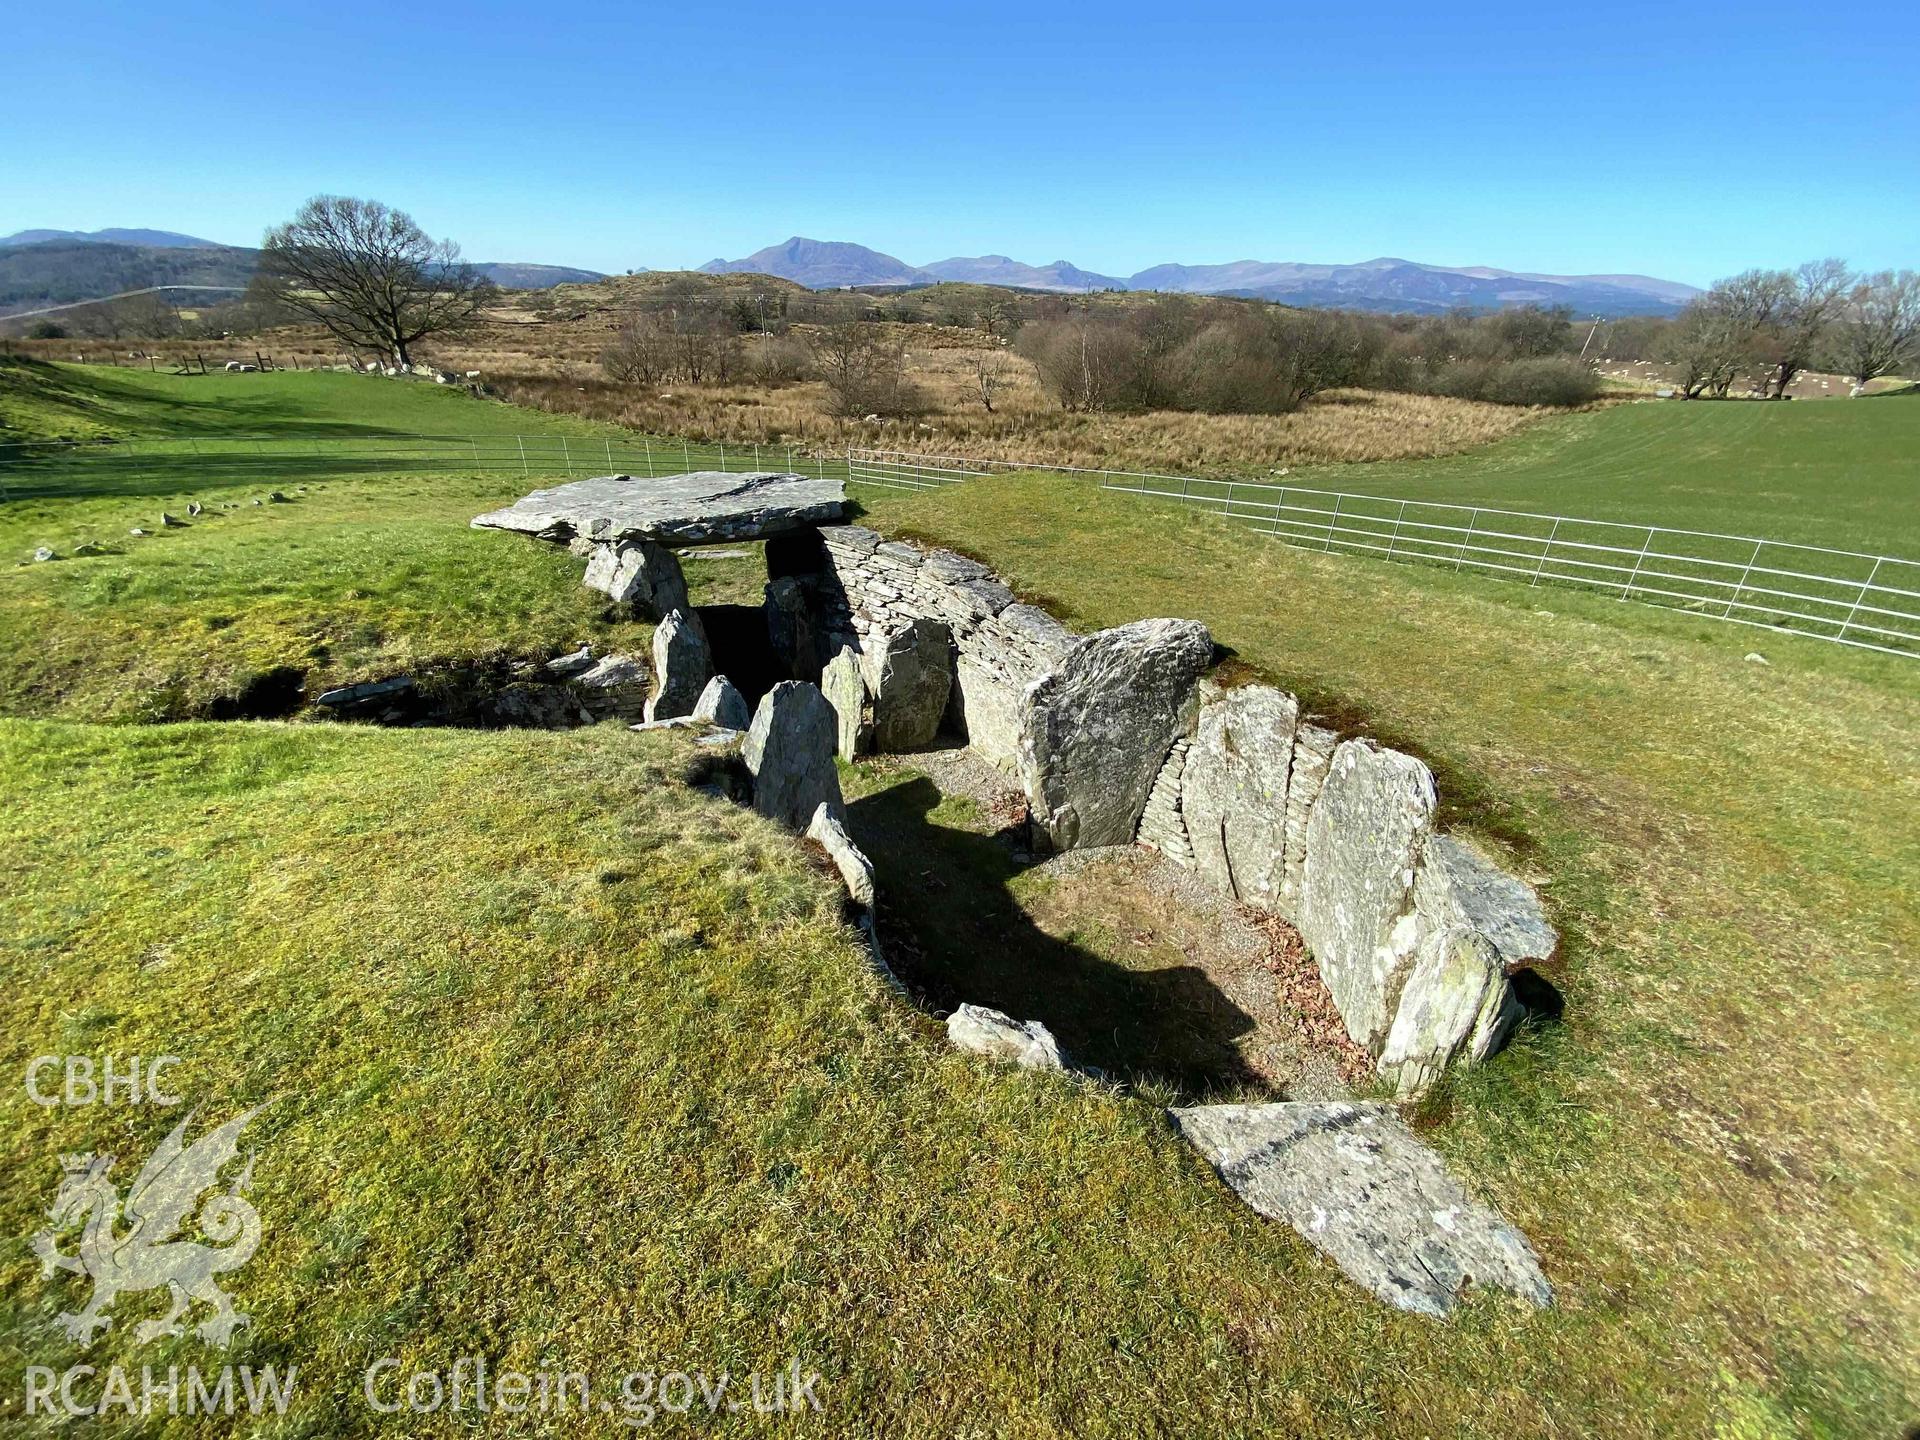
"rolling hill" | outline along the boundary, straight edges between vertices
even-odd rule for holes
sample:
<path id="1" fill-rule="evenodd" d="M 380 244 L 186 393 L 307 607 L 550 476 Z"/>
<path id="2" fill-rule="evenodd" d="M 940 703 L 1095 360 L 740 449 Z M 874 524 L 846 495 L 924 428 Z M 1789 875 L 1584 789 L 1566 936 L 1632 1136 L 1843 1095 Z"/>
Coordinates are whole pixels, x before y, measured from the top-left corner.
<path id="1" fill-rule="evenodd" d="M 257 267 L 259 251 L 155 230 L 104 230 L 90 233 L 26 230 L 0 241 L 0 317 L 104 298 L 131 291 L 163 286 L 204 287 L 211 291 L 244 290 Z M 599 272 L 572 267 L 514 262 L 475 262 L 475 269 L 504 290 L 533 290 L 603 279 Z M 137 241 L 109 237 L 162 237 Z"/>

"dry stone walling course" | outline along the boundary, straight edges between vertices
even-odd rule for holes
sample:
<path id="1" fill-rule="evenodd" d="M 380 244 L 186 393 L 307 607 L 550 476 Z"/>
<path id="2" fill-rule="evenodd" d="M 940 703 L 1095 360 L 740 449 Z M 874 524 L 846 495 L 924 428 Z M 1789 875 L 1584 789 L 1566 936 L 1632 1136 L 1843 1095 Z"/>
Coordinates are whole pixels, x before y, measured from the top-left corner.
<path id="1" fill-rule="evenodd" d="M 967 557 L 894 541 L 844 523 L 839 485 L 795 476 L 702 474 L 643 483 L 614 476 L 546 490 L 474 522 L 565 541 L 588 553 L 590 584 L 641 609 L 659 610 L 650 721 L 695 716 L 734 729 L 745 711 L 690 606 L 671 543 L 768 538 L 767 638 L 790 675 L 761 700 L 740 746 L 758 811 L 823 844 L 871 921 L 873 871 L 846 833 L 834 755 L 921 749 L 950 729 L 1021 788 L 1035 850 L 1143 843 L 1245 905 L 1288 919 L 1307 943 L 1347 1030 L 1404 1098 L 1419 1094 L 1453 1062 L 1484 1059 L 1502 1044 L 1520 1015 L 1512 975 L 1552 955 L 1558 940 L 1532 890 L 1462 840 L 1436 832 L 1434 777 L 1418 758 L 1308 723 L 1295 696 L 1265 684 L 1223 685 L 1207 677 L 1215 646 L 1198 621 L 1153 618 L 1078 637 Z M 1551 1293 L 1522 1237 L 1465 1193 L 1385 1106 L 1290 1104 L 1178 1108 L 1174 1122 L 1253 1208 L 1287 1221 L 1377 1294 L 1408 1309 L 1444 1315 L 1469 1277 L 1547 1304 Z M 1071 1069 L 1043 1025 L 964 1005 L 948 1023 L 954 1044 L 1031 1067 Z"/>

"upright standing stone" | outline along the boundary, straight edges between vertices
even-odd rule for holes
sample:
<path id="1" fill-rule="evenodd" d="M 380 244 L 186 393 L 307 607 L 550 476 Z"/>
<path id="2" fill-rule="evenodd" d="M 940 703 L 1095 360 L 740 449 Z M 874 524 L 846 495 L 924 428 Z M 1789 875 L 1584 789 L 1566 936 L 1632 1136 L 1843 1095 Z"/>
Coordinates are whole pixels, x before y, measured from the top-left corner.
<path id="1" fill-rule="evenodd" d="M 1292 917 L 1298 914 L 1304 877 L 1308 824 L 1312 807 L 1319 794 L 1339 740 L 1333 731 L 1304 723 L 1297 728 L 1289 770 L 1284 841 L 1285 858 L 1281 884 L 1281 913 Z"/>
<path id="2" fill-rule="evenodd" d="M 708 722 L 722 729 L 745 731 L 751 723 L 752 711 L 742 694 L 725 675 L 715 675 L 701 692 L 691 713 L 695 720 Z"/>
<path id="3" fill-rule="evenodd" d="M 837 752 L 842 759 L 853 760 L 862 749 L 866 738 L 865 711 L 866 691 L 858 653 L 850 646 L 844 644 L 824 668 L 822 680 L 823 694 L 835 711 L 836 721 Z"/>
<path id="4" fill-rule="evenodd" d="M 1395 1080 L 1402 1097 L 1415 1095 L 1432 1083 L 1457 1055 L 1480 1061 L 1502 1045 L 1523 1011 L 1507 978 L 1515 968 L 1551 957 L 1559 942 L 1533 891 L 1455 838 L 1436 834 L 1427 841 L 1413 892 L 1416 927 L 1415 958 L 1400 991 L 1397 1012 L 1378 1058 L 1381 1073 Z"/>
<path id="5" fill-rule="evenodd" d="M 638 617 L 656 622 L 674 611 L 691 609 L 684 574 L 675 553 L 651 540 L 639 539 L 590 544 L 584 585 L 604 593 L 617 602 L 630 605 Z"/>
<path id="6" fill-rule="evenodd" d="M 1212 644 L 1205 626 L 1191 620 L 1153 619 L 1105 630 L 1077 641 L 1029 688 L 1021 747 L 1023 779 L 1039 836 L 1056 849 L 1131 843 L 1151 786 L 1173 744 L 1187 727 L 1195 682 L 1212 660 Z"/>
<path id="7" fill-rule="evenodd" d="M 1242 901 L 1269 911 L 1280 908 L 1285 853 L 1288 780 L 1298 716 L 1298 701 L 1291 695 L 1266 685 L 1249 685 L 1223 691 L 1205 686 L 1195 735 L 1189 746 L 1181 786 L 1180 808 L 1197 869 L 1218 888 Z"/>
<path id="8" fill-rule="evenodd" d="M 845 811 L 834 760 L 836 723 L 833 709 L 815 685 L 792 681 L 777 683 L 760 702 L 743 744 L 743 759 L 754 780 L 754 810 L 796 831 L 806 828 L 822 803 L 836 819 Z"/>
<path id="9" fill-rule="evenodd" d="M 654 688 L 644 710 L 648 722 L 690 715 L 714 671 L 706 634 L 696 614 L 688 609 L 671 612 L 656 628 L 653 643 Z"/>
<path id="10" fill-rule="evenodd" d="M 765 584 L 763 606 L 770 645 L 782 662 L 789 678 L 813 682 L 819 678 L 823 659 L 806 583 L 797 577 L 788 576 L 774 579 Z"/>
<path id="11" fill-rule="evenodd" d="M 864 677 L 873 699 L 873 744 L 880 752 L 900 752 L 924 748 L 936 737 L 953 685 L 952 642 L 949 625 L 920 616 L 880 637 L 866 657 Z"/>
<path id="12" fill-rule="evenodd" d="M 1421 761 L 1363 739 L 1339 744 L 1309 819 L 1301 903 L 1296 921 L 1350 1035 L 1377 1056 L 1393 1019 L 1400 990 L 1419 937 L 1412 910 L 1415 878 L 1431 828 L 1436 799 L 1431 773 Z"/>

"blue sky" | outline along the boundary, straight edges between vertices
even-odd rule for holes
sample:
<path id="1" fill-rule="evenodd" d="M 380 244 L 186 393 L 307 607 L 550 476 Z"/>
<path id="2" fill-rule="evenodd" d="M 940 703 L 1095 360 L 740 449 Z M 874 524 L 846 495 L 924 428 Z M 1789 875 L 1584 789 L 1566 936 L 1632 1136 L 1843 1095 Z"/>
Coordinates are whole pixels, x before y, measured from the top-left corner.
<path id="1" fill-rule="evenodd" d="M 1557 272 L 1643 272 L 1700 284 L 1735 270 L 1837 254 L 1865 267 L 1920 266 L 1920 6 L 1484 5 L 1462 4 L 921 7 L 737 2 L 722 8 L 594 4 L 316 5 L 80 2 L 16 7 L 7 25 L 8 82 L 0 104 L 0 228 L 155 226 L 246 244 L 319 191 L 369 196 L 403 208 L 474 258 L 666 269 L 742 255 L 792 234 L 861 241 L 915 263 L 992 251 L 1124 275 L 1160 261 L 1409 259 Z"/>

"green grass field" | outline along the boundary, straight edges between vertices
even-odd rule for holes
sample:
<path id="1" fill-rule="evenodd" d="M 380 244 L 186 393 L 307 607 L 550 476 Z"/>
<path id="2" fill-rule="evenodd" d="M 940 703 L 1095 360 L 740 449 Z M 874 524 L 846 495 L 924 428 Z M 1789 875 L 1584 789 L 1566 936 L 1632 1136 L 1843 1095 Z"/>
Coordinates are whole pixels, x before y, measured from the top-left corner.
<path id="1" fill-rule="evenodd" d="M 1061 478 L 1008 476 L 918 495 L 861 494 L 873 525 L 966 549 L 1080 627 L 1186 614 L 1322 714 L 1428 757 L 1453 826 L 1539 880 L 1565 944 L 1553 975 L 1567 1008 L 1421 1107 L 1422 1133 L 1532 1237 L 1560 1299 L 1538 1314 L 1481 1295 L 1445 1326 L 1386 1310 L 1228 1195 L 1145 1098 L 971 1063 L 866 972 L 829 881 L 772 828 L 683 787 L 688 752 L 671 736 L 377 730 L 277 723 L 91 725 L 72 721 L 188 716 L 244 669 L 283 655 L 342 678 L 425 656 L 615 639 L 562 555 L 464 523 L 505 478 L 354 476 L 99 557 L 0 571 L 1 712 L 0 731 L 0 865 L 17 880 L 0 892 L 1 1065 L 47 1053 L 182 1054 L 181 1085 L 215 1117 L 276 1096 L 250 1132 L 267 1242 L 234 1287 L 256 1322 L 225 1359 L 301 1366 L 303 1402 L 272 1434 L 362 1433 L 361 1367 L 384 1352 L 424 1368 L 477 1352 L 518 1368 L 819 1370 L 825 1414 L 807 1429 L 836 1434 L 1884 1436 L 1915 1421 L 1920 1073 L 1910 964 L 1920 948 L 1920 670 L 1912 662 L 1585 596 L 1285 548 L 1199 515 Z M 0 1228 L 31 1235 L 57 1183 L 56 1151 L 98 1147 L 142 1158 L 178 1117 L 145 1110 L 44 1111 L 13 1089 L 6 1111 Z M 47 1325 L 81 1296 L 17 1244 L 0 1251 L 6 1371 L 76 1360 Z M 17 551 L 51 522 L 101 530 L 153 509 L 156 497 L 97 495 L 0 504 L 0 535 Z M 290 425 L 323 424 L 357 377 L 239 377 L 285 384 Z M 193 1341 L 136 1346 L 123 1326 L 84 1352 L 90 1364 L 206 1363 Z M 384 404 L 484 405 L 426 387 L 386 385 Z M 152 1433 L 240 1432 L 245 1423 L 159 1417 Z M 405 1434 L 456 1434 L 471 1426 L 447 1414 L 405 1422 Z"/>
<path id="2" fill-rule="evenodd" d="M 1773 403 L 1647 401 L 1550 419 L 1484 449 L 1438 459 L 1297 469 L 1286 481 L 1323 489 L 1754 536 L 1920 560 L 1920 398 L 1904 394 L 1858 400 Z"/>

